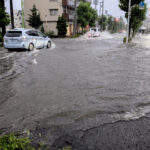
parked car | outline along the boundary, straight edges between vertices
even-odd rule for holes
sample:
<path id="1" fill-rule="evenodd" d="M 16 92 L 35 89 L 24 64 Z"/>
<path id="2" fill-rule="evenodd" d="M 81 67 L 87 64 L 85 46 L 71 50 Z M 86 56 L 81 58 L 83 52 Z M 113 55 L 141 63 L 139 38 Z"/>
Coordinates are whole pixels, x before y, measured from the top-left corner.
<path id="1" fill-rule="evenodd" d="M 92 29 L 91 27 L 88 35 L 88 37 L 100 37 L 100 30 L 96 27 L 93 27 Z"/>
<path id="2" fill-rule="evenodd" d="M 45 47 L 50 48 L 51 46 L 51 39 L 45 35 L 41 32 L 37 30 L 31 29 L 25 29 L 17 28 L 19 29 L 15 28 L 17 29 L 13 29 L 9 31 L 7 31 L 4 37 L 4 47 L 7 49 L 27 49 L 31 51 L 35 49 L 36 48 L 43 48 Z"/>

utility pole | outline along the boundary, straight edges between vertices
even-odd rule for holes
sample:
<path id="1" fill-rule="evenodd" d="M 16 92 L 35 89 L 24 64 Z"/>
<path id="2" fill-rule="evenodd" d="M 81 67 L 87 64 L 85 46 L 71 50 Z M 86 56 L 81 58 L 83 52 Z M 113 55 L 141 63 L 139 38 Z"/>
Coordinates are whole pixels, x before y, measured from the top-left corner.
<path id="1" fill-rule="evenodd" d="M 97 8 L 97 0 L 95 0 L 95 11 Z"/>
<path id="2" fill-rule="evenodd" d="M 128 18 L 127 31 L 126 39 L 126 43 L 128 43 L 129 37 L 129 31 L 130 23 L 131 9 L 131 0 L 129 0 L 128 9 Z"/>
<path id="3" fill-rule="evenodd" d="M 46 27 L 46 33 L 47 31 L 47 15 L 45 15 Z"/>
<path id="4" fill-rule="evenodd" d="M 74 10 L 75 8 L 74 17 L 74 24 L 73 31 L 73 35 L 75 35 L 77 30 L 77 0 L 74 0 Z"/>
<path id="5" fill-rule="evenodd" d="M 13 30 L 14 28 L 14 17 L 13 8 L 13 4 L 12 0 L 10 0 L 10 9 L 11 21 L 11 26 Z"/>
<path id="6" fill-rule="evenodd" d="M 24 4 L 23 0 L 21 0 L 22 13 L 22 28 L 25 28 L 24 19 Z"/>
<path id="7" fill-rule="evenodd" d="M 104 0 L 102 2 L 102 31 L 103 29 L 103 20 L 104 8 Z"/>
<path id="8" fill-rule="evenodd" d="M 6 28 L 4 24 L 2 27 L 2 36 L 4 36 L 6 32 Z M 2 5 L 2 7 L 5 7 L 5 3 L 4 0 L 3 0 L 0 2 Z"/>

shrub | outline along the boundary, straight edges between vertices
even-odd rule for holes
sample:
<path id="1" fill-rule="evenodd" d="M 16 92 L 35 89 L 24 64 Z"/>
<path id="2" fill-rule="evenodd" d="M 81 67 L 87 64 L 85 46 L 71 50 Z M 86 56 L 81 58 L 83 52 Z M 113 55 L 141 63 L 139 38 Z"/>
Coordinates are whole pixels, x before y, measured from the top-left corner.
<path id="1" fill-rule="evenodd" d="M 30 147 L 30 143 L 31 143 L 29 139 L 27 138 L 19 138 L 19 137 L 12 134 L 8 134 L 10 135 L 4 135 L 0 137 L 0 150 L 35 150 L 35 149 Z"/>
<path id="2" fill-rule="evenodd" d="M 123 43 L 126 43 L 126 37 L 123 38 Z"/>
<path id="3" fill-rule="evenodd" d="M 50 37 L 53 36 L 54 36 L 54 31 L 51 30 L 45 34 Z"/>
<path id="4" fill-rule="evenodd" d="M 58 149 L 61 150 L 72 150 L 70 146 L 66 147 L 62 148 L 64 149 Z"/>
<path id="5" fill-rule="evenodd" d="M 45 33 L 44 27 L 42 26 L 41 28 L 41 32 L 44 33 Z"/>
<path id="6" fill-rule="evenodd" d="M 71 38 L 77 38 L 81 35 L 79 34 L 74 34 L 76 35 L 72 35 Z"/>
<path id="7" fill-rule="evenodd" d="M 1 31 L 0 34 L 0 42 L 3 42 L 3 37 Z"/>
<path id="8" fill-rule="evenodd" d="M 125 42 L 126 44 L 126 40 L 127 40 L 125 36 L 123 39 L 124 44 Z M 132 40 L 131 36 L 128 40 L 128 42 L 131 42 Z"/>

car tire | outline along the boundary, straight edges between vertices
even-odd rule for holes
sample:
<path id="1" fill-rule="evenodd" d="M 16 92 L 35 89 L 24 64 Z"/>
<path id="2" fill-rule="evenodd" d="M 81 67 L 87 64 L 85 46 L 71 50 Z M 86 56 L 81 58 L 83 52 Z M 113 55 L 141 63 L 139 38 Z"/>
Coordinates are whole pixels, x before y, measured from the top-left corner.
<path id="1" fill-rule="evenodd" d="M 34 49 L 34 45 L 31 43 L 30 42 L 28 49 L 29 51 L 33 51 Z"/>
<path id="2" fill-rule="evenodd" d="M 51 47 L 51 43 L 52 42 L 48 41 L 47 46 L 47 48 L 50 48 Z"/>

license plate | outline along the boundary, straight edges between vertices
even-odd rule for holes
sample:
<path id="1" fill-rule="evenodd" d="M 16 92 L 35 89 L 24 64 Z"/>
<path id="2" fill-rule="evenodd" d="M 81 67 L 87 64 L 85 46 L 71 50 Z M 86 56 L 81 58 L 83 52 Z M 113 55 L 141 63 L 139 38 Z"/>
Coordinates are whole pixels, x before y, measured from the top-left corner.
<path id="1" fill-rule="evenodd" d="M 19 41 L 15 39 L 11 39 L 10 41 L 9 39 L 9 43 L 17 43 Z"/>

